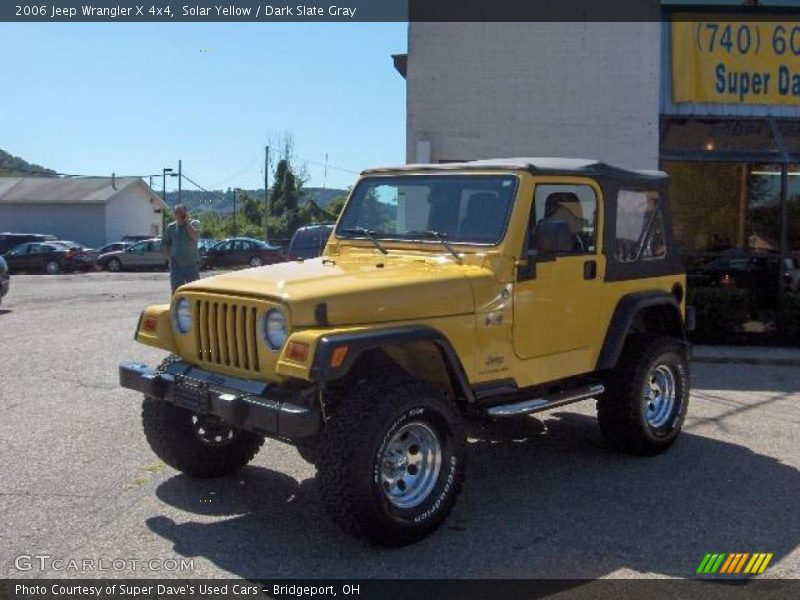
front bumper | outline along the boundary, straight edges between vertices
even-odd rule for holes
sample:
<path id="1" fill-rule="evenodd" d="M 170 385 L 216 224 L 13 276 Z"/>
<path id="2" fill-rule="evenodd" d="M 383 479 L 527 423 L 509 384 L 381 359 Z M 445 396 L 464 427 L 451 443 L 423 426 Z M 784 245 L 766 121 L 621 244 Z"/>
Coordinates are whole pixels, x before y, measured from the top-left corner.
<path id="1" fill-rule="evenodd" d="M 168 364 L 161 373 L 140 363 L 131 362 L 120 364 L 119 371 L 121 386 L 176 405 L 198 414 L 213 415 L 237 428 L 265 436 L 293 440 L 311 437 L 320 432 L 322 421 L 318 400 L 318 388 L 314 386 L 297 387 L 289 385 L 273 385 L 262 382 L 225 376 L 210 372 L 181 361 Z"/>

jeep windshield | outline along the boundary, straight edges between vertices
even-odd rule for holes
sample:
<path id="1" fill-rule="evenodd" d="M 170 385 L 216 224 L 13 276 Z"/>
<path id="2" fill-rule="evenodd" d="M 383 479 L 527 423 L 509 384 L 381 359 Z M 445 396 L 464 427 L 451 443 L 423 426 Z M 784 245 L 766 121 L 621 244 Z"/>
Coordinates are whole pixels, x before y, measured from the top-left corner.
<path id="1" fill-rule="evenodd" d="M 339 238 L 371 238 L 387 240 L 439 242 L 437 238 L 455 244 L 495 245 L 503 239 L 517 184 L 517 178 L 512 175 L 409 175 L 405 176 L 371 177 L 360 180 L 337 226 L 336 233 Z"/>

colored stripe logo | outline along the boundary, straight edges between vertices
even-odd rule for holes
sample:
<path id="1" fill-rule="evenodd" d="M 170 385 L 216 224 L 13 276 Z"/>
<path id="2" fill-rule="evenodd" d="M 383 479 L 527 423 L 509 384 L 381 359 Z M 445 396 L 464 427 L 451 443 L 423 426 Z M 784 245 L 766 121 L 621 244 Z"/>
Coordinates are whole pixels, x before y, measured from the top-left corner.
<path id="1" fill-rule="evenodd" d="M 704 557 L 697 569 L 696 574 L 760 574 L 764 572 L 773 557 L 773 553 L 707 553 Z"/>

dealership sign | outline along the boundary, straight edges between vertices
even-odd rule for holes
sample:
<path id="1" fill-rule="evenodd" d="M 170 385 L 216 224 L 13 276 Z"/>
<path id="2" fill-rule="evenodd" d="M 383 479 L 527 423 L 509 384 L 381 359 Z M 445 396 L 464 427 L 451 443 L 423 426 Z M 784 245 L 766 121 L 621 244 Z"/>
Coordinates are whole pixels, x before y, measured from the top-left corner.
<path id="1" fill-rule="evenodd" d="M 736 21 L 706 21 L 696 22 L 675 20 L 671 24 L 672 93 L 674 103 L 687 102 L 750 104 L 793 105 L 800 106 L 800 22 Z"/>

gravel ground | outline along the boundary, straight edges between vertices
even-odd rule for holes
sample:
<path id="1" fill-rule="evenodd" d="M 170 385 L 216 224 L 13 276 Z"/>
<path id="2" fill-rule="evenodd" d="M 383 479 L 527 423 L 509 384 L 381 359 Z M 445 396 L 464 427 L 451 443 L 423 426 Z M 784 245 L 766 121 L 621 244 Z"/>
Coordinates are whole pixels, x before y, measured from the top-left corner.
<path id="1" fill-rule="evenodd" d="M 705 552 L 774 552 L 769 577 L 800 578 L 800 492 L 798 428 L 800 421 L 800 366 L 693 364 L 694 392 L 684 435 L 669 453 L 650 459 L 624 457 L 605 448 L 597 427 L 591 402 L 472 432 L 467 483 L 455 511 L 437 534 L 411 547 L 391 551 L 367 546 L 342 534 L 328 521 L 319 502 L 314 469 L 287 445 L 269 440 L 254 462 L 237 475 L 213 481 L 193 481 L 160 463 L 147 447 L 139 422 L 140 398 L 117 385 L 117 364 L 128 359 L 156 364 L 164 354 L 134 343 L 132 335 L 142 306 L 168 300 L 166 273 L 89 274 L 56 276 L 16 275 L 0 309 L 0 481 L 0 572 L 7 577 L 90 576 L 101 574 L 38 568 L 20 572 L 14 566 L 18 555 L 47 555 L 59 559 L 190 560 L 192 571 L 151 570 L 142 564 L 101 575 L 132 577 L 441 577 L 498 578 L 691 577 Z"/>

